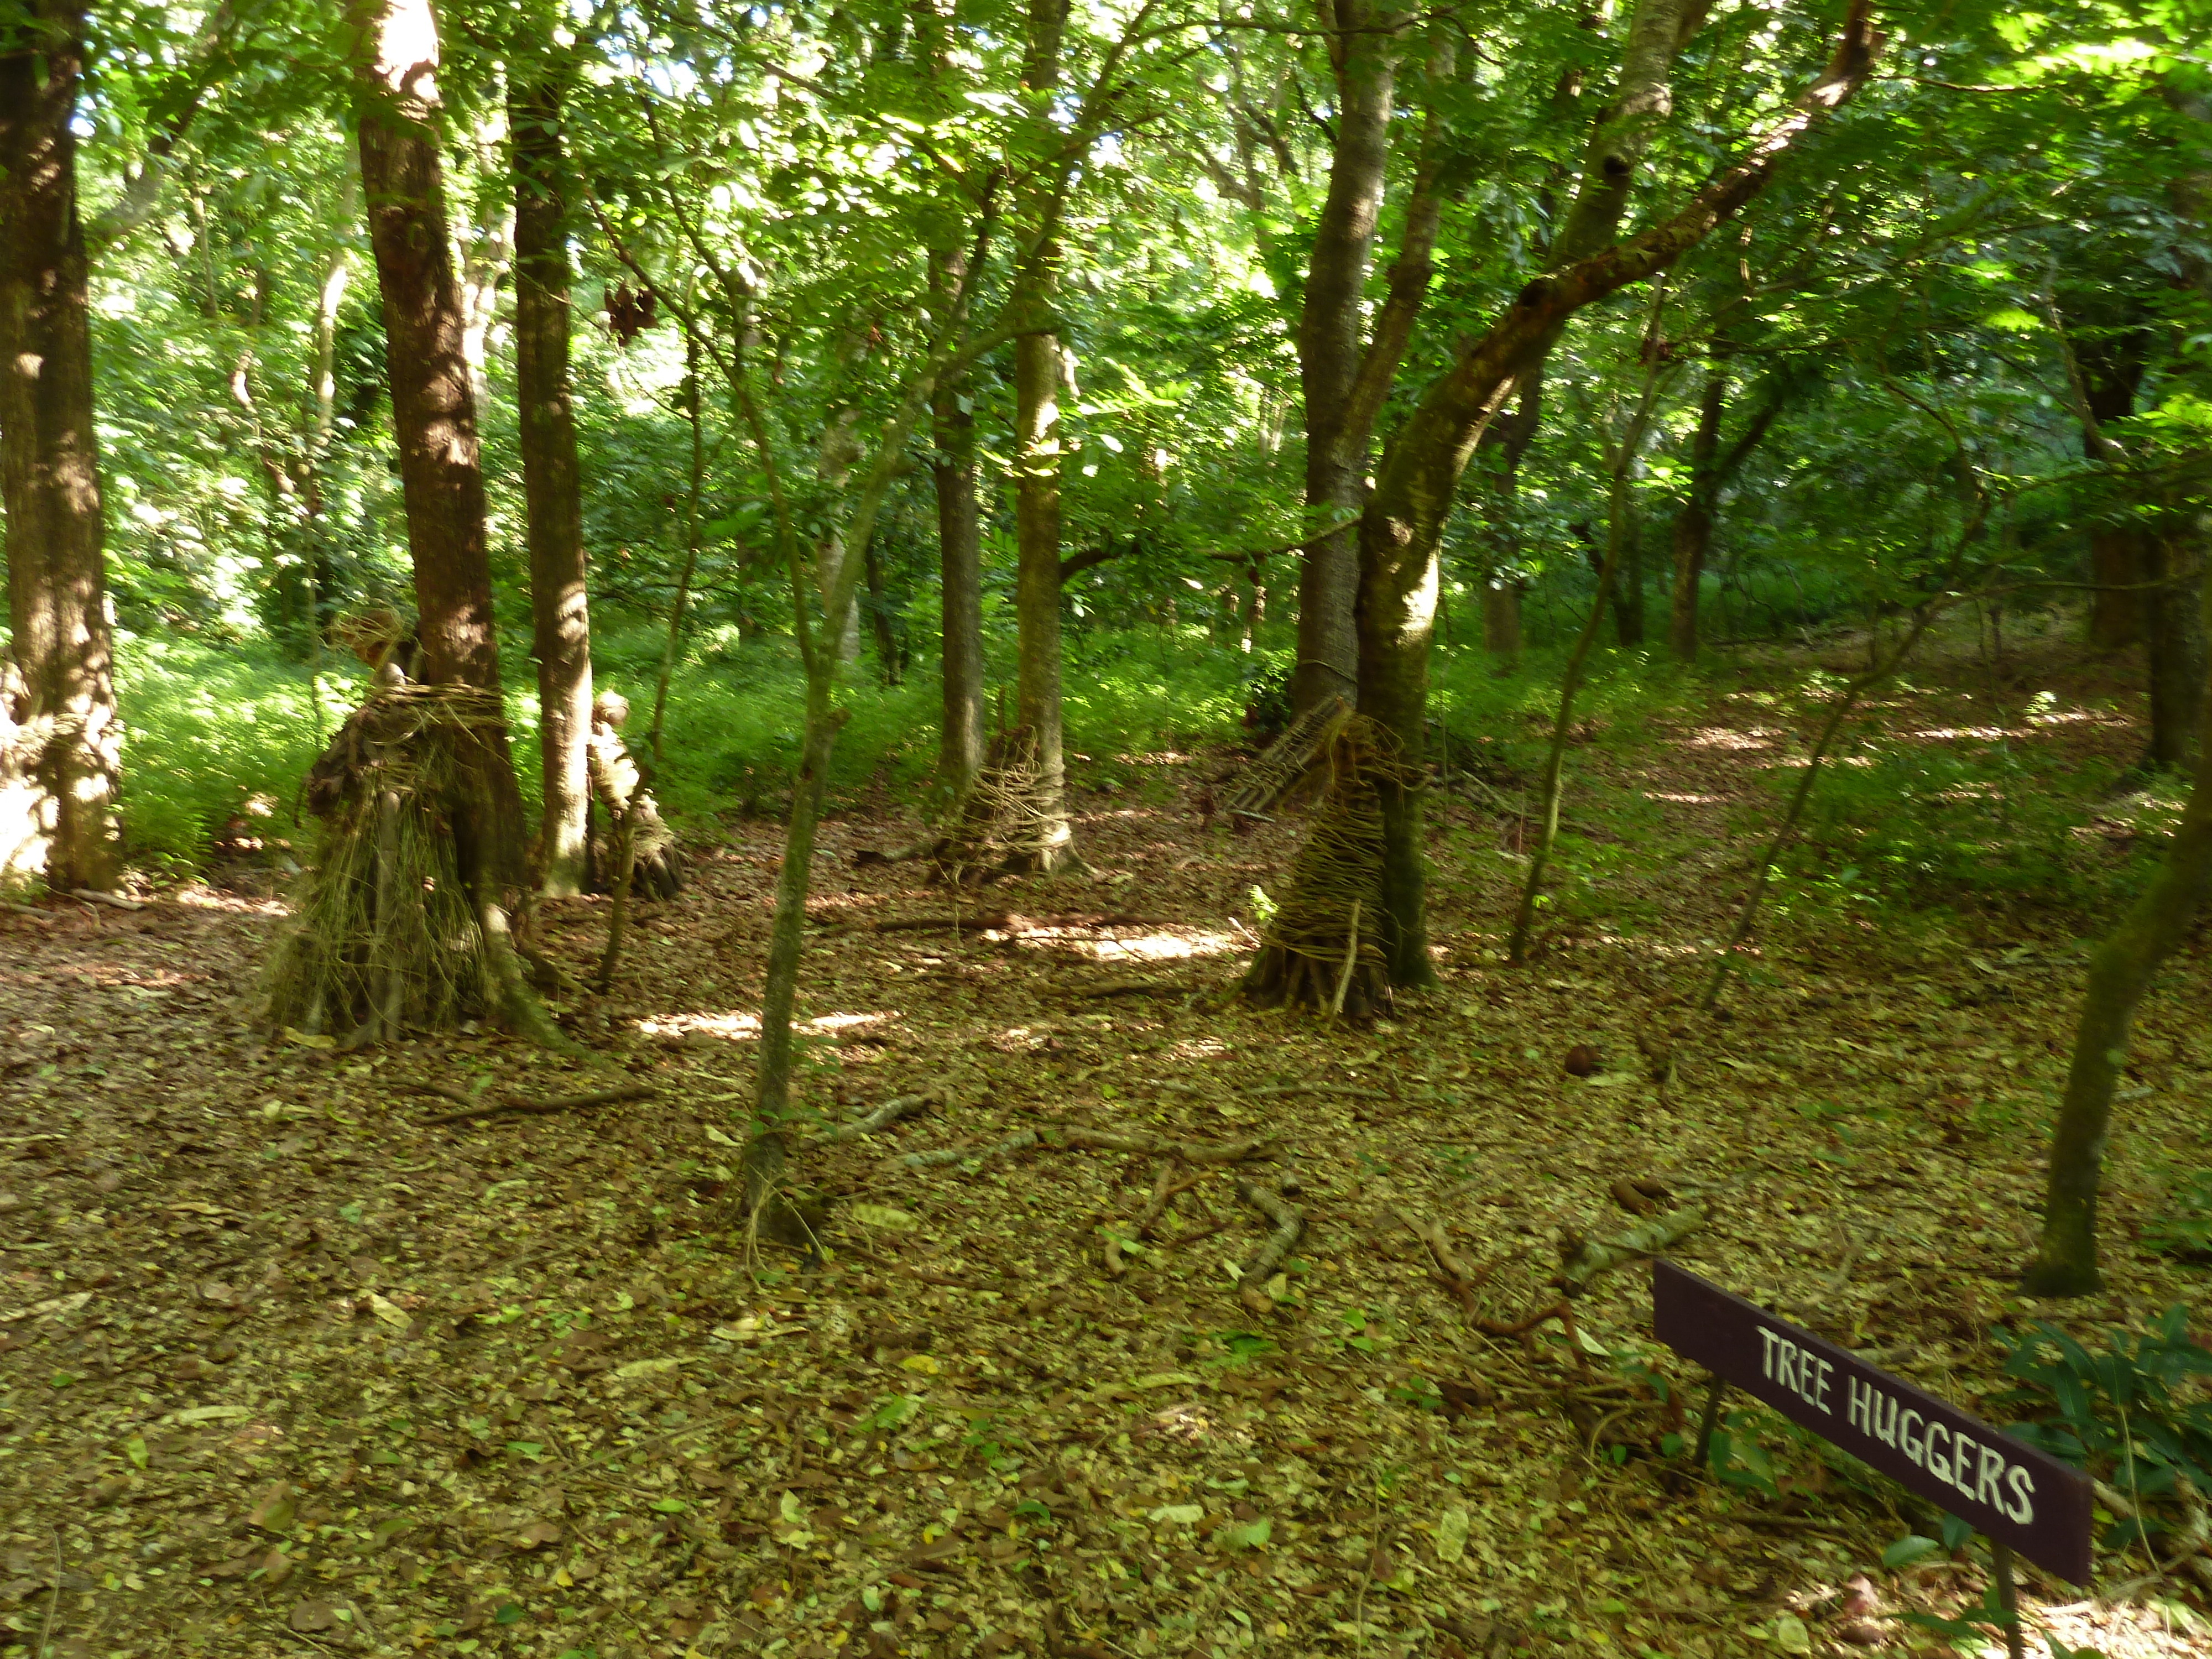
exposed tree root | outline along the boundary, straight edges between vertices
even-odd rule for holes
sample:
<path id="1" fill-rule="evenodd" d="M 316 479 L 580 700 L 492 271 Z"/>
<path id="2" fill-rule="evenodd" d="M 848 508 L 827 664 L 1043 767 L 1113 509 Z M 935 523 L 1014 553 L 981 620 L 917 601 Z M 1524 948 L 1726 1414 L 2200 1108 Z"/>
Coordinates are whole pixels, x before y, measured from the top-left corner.
<path id="1" fill-rule="evenodd" d="M 904 1167 L 916 1170 L 985 1160 L 1039 1144 L 1036 1130 L 1024 1129 L 988 1147 L 978 1150 L 969 1145 L 902 1155 L 891 1161 Z"/>
<path id="2" fill-rule="evenodd" d="M 895 1097 L 866 1115 L 830 1128 L 815 1137 L 812 1145 L 823 1146 L 852 1140 L 880 1132 L 892 1123 L 926 1110 L 934 1097 L 929 1092 L 921 1092 Z"/>
<path id="3" fill-rule="evenodd" d="M 463 1102 L 463 1109 L 420 1120 L 424 1127 L 476 1119 L 555 1114 L 652 1097 L 658 1091 L 650 1085 L 633 1084 L 535 1102 L 510 1097 L 493 1103 L 471 1103 L 462 1092 L 438 1085 L 417 1082 L 404 1085 L 408 1091 Z"/>
<path id="4" fill-rule="evenodd" d="M 1070 1148 L 1126 1152 L 1146 1156 L 1173 1157 L 1194 1164 L 1225 1164 L 1239 1163 L 1261 1151 L 1270 1143 L 1267 1136 L 1243 1141 L 1212 1144 L 1176 1141 L 1141 1133 L 1113 1132 L 1074 1126 L 1061 1131 L 1063 1143 Z"/>
<path id="5" fill-rule="evenodd" d="M 1237 1194 L 1274 1224 L 1268 1238 L 1242 1267 L 1239 1278 L 1239 1298 L 1248 1310 L 1261 1316 L 1274 1312 L 1276 1304 L 1264 1287 L 1296 1245 L 1304 1230 L 1304 1214 L 1279 1194 L 1253 1182 L 1241 1180 L 1237 1182 Z"/>
<path id="6" fill-rule="evenodd" d="M 1559 1282 L 1571 1295 L 1585 1289 L 1592 1279 L 1619 1267 L 1662 1251 L 1705 1225 L 1707 1212 L 1702 1205 L 1692 1205 L 1655 1215 L 1626 1232 L 1607 1240 L 1583 1240 L 1570 1237 L 1562 1241 L 1563 1266 Z"/>

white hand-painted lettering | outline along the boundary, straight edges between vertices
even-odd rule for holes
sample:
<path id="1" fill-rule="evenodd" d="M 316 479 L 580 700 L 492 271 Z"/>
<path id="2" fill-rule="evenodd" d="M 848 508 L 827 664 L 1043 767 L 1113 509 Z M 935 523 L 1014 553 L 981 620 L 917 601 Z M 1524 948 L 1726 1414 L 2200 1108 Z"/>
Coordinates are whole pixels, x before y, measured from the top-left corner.
<path id="1" fill-rule="evenodd" d="M 1979 1455 L 1972 1496 L 1976 1501 L 2002 1512 L 2004 1508 L 1998 1487 L 2007 1464 L 2004 1458 L 1987 1445 L 1979 1448 Z"/>
<path id="2" fill-rule="evenodd" d="M 2029 1470 L 2014 1465 L 2008 1472 L 2007 1481 L 2012 1491 L 2012 1501 L 2004 1511 L 2014 1522 L 2024 1525 L 2032 1522 L 2035 1512 L 2032 1500 L 2034 1484 Z"/>
<path id="3" fill-rule="evenodd" d="M 1946 1425 L 1930 1420 L 1925 1436 L 1923 1468 L 1935 1477 L 1948 1483 L 1952 1477 L 1948 1448 L 1950 1432 Z M 1940 1434 L 1944 1437 L 1945 1449 L 1939 1452 L 1936 1438 Z"/>
<path id="4" fill-rule="evenodd" d="M 1921 1467 L 1925 1451 L 1924 1443 L 1913 1433 L 1913 1425 L 1924 1421 L 1921 1414 L 1907 1407 L 1901 1413 L 1899 1438 L 1899 1448 L 1916 1467 Z"/>

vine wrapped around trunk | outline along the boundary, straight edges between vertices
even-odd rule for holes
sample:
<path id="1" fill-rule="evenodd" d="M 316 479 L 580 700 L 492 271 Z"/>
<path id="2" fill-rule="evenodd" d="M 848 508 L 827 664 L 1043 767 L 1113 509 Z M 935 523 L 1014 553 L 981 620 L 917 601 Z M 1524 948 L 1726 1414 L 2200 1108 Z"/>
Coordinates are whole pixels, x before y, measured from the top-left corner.
<path id="1" fill-rule="evenodd" d="M 1384 890 L 1385 831 L 1383 790 L 1408 790 L 1414 781 L 1395 736 L 1371 719 L 1355 715 L 1343 724 L 1327 750 L 1328 780 L 1284 898 L 1266 927 L 1260 951 L 1243 984 L 1245 997 L 1261 1006 L 1301 1006 L 1361 1018 L 1391 1006 L 1390 945 Z"/>

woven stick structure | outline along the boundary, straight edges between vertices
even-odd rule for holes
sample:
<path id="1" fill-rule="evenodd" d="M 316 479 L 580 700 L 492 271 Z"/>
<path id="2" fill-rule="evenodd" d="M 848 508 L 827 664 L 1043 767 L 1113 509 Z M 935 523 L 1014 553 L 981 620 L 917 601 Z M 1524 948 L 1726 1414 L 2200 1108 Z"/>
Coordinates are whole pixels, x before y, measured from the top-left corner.
<path id="1" fill-rule="evenodd" d="M 1352 715 L 1340 725 L 1326 750 L 1327 781 L 1285 896 L 1263 932 L 1261 948 L 1242 986 L 1245 998 L 1262 1006 L 1308 1006 L 1357 1020 L 1390 1008 L 1391 993 L 1382 935 L 1388 915 L 1383 901 L 1384 830 L 1380 786 L 1404 781 L 1406 772 L 1396 739 L 1387 729 L 1364 716 Z"/>
<path id="2" fill-rule="evenodd" d="M 318 855 L 293 896 L 293 915 L 265 972 L 266 1016 L 273 1025 L 338 1037 L 344 1047 L 358 1047 L 416 1028 L 445 1027 L 490 1012 L 498 1000 L 479 919 L 459 868 L 453 827 L 458 790 L 464 787 L 463 745 L 483 742 L 503 718 L 495 694 L 465 685 L 411 684 L 391 665 L 378 672 L 375 688 L 308 775 L 307 805 L 324 823 Z"/>
<path id="3" fill-rule="evenodd" d="M 939 841 L 931 854 L 943 880 L 961 884 L 980 885 L 1000 875 L 1045 869 L 1065 842 L 1066 822 L 1047 799 L 1036 735 L 1031 727 L 1019 725 L 997 736 L 963 800 L 951 830 Z"/>
<path id="4" fill-rule="evenodd" d="M 1333 697 L 1298 715 L 1244 770 L 1224 802 L 1224 808 L 1239 828 L 1266 817 L 1301 783 L 1322 760 L 1334 738 L 1352 716 L 1352 705 L 1343 697 Z"/>

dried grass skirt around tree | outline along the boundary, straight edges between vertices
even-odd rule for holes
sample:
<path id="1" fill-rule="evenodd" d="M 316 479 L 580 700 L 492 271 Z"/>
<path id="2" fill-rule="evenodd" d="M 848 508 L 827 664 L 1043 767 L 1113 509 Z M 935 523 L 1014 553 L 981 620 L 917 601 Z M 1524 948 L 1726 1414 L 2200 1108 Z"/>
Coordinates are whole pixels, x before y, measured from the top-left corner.
<path id="1" fill-rule="evenodd" d="M 1383 932 L 1384 821 L 1380 787 L 1399 779 L 1404 769 L 1395 737 L 1371 720 L 1355 715 L 1330 738 L 1324 757 L 1328 777 L 1285 896 L 1262 933 L 1261 948 L 1242 986 L 1247 999 L 1264 1007 L 1287 1005 L 1332 1011 L 1356 1019 L 1388 1009 L 1392 1004 Z"/>
<path id="2" fill-rule="evenodd" d="M 941 877 L 948 882 L 978 885 L 1002 874 L 1048 871 L 1073 860 L 1066 842 L 1066 821 L 1048 795 L 1036 735 L 1032 728 L 1021 725 L 994 738 L 985 763 L 969 787 L 952 826 L 930 852 Z"/>
<path id="3" fill-rule="evenodd" d="M 270 1023 L 360 1046 L 410 1030 L 445 1027 L 493 1012 L 500 1003 L 483 932 L 460 869 L 454 831 L 454 802 L 466 782 L 455 745 L 472 741 L 483 695 L 469 688 L 402 684 L 382 686 L 353 717 L 310 775 L 309 799 L 324 824 L 317 857 L 293 895 L 293 916 L 270 962 L 265 984 Z"/>

